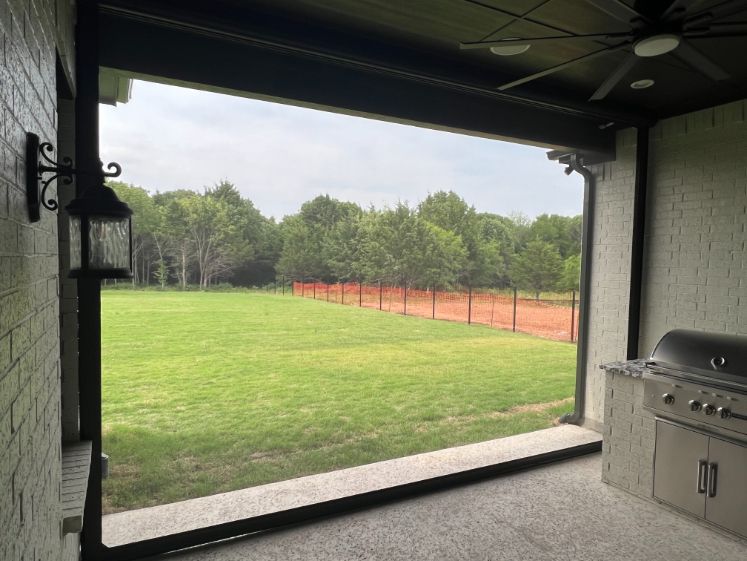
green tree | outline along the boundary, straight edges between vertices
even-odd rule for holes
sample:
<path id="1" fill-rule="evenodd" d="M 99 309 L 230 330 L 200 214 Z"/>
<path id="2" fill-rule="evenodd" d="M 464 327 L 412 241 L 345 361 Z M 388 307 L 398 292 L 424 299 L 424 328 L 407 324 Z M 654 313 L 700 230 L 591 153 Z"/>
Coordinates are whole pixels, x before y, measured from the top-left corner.
<path id="1" fill-rule="evenodd" d="M 205 290 L 217 276 L 229 271 L 234 263 L 235 250 L 240 244 L 234 243 L 238 240 L 237 225 L 232 222 L 230 207 L 224 200 L 206 195 L 195 194 L 180 201 L 183 207 L 190 239 L 194 252 L 200 287 Z"/>
<path id="2" fill-rule="evenodd" d="M 481 238 L 483 243 L 493 255 L 494 262 L 492 266 L 495 276 L 485 283 L 489 286 L 506 287 L 511 283 L 508 273 L 512 257 L 518 249 L 517 241 L 514 230 L 514 222 L 510 219 L 493 213 L 480 213 L 478 217 Z"/>
<path id="3" fill-rule="evenodd" d="M 481 284 L 493 284 L 502 272 L 503 264 L 499 248 L 494 240 L 486 240 L 481 235 L 481 222 L 474 208 L 470 206 L 453 191 L 440 191 L 427 196 L 418 207 L 418 215 L 430 223 L 454 234 L 460 237 L 466 251 L 466 257 L 463 268 L 459 273 L 459 280 L 469 285 L 475 286 Z"/>
<path id="4" fill-rule="evenodd" d="M 529 236 L 533 239 L 538 239 L 552 244 L 557 248 L 562 258 L 565 259 L 573 255 L 578 255 L 581 251 L 582 223 L 582 219 L 581 215 L 571 217 L 552 214 L 553 215 L 543 214 L 537 217 L 529 228 Z"/>
<path id="5" fill-rule="evenodd" d="M 353 203 L 339 201 L 327 195 L 320 195 L 302 205 L 298 214 L 294 217 L 287 217 L 283 222 L 283 246 L 277 270 L 285 275 L 310 277 L 326 280 L 344 279 L 351 271 L 352 262 L 350 255 L 353 248 L 342 245 L 340 237 L 356 226 L 351 224 L 343 227 L 343 224 L 357 220 L 362 212 L 359 206 Z"/>
<path id="6" fill-rule="evenodd" d="M 173 261 L 173 269 L 180 287 L 184 290 L 189 282 L 195 249 L 190 234 L 186 201 L 199 195 L 191 190 L 176 190 L 163 193 L 156 193 L 153 198 L 156 205 L 160 208 L 161 220 L 161 226 L 156 233 L 162 262 L 158 264 L 158 269 L 168 269 L 167 260 Z"/>
<path id="7" fill-rule="evenodd" d="M 329 232 L 325 244 L 325 261 L 331 275 L 338 280 L 361 279 L 363 273 L 358 266 L 359 260 L 359 247 L 361 222 L 363 214 L 362 212 L 338 221 Z"/>
<path id="8" fill-rule="evenodd" d="M 132 223 L 132 245 L 133 273 L 132 284 L 148 283 L 149 278 L 148 273 L 151 261 L 150 246 L 153 232 L 158 228 L 159 220 L 158 211 L 148 191 L 144 188 L 121 182 L 109 181 L 107 185 L 114 189 L 118 197 L 133 210 Z"/>
<path id="9" fill-rule="evenodd" d="M 535 292 L 537 301 L 541 292 L 556 289 L 563 273 L 563 262 L 557 250 L 552 244 L 538 240 L 529 241 L 524 251 L 513 259 L 511 271 L 511 278 L 517 287 L 531 290 Z"/>
<path id="10" fill-rule="evenodd" d="M 435 285 L 444 286 L 454 282 L 465 265 L 466 251 L 459 236 L 425 220 L 403 203 L 399 203 L 392 209 L 368 212 L 360 223 L 359 246 L 357 267 L 367 281 L 379 280 L 406 287 Z"/>
<path id="11" fill-rule="evenodd" d="M 294 278 L 316 277 L 322 269 L 323 262 L 320 258 L 320 248 L 317 244 L 317 240 L 313 238 L 310 229 L 300 216 L 294 215 L 285 218 L 281 224 L 280 229 L 283 241 L 282 251 L 276 268 L 282 274 Z"/>
<path id="12" fill-rule="evenodd" d="M 581 267 L 581 254 L 577 255 L 572 255 L 565 259 L 563 263 L 563 272 L 561 280 L 560 287 L 566 290 L 579 290 Z"/>

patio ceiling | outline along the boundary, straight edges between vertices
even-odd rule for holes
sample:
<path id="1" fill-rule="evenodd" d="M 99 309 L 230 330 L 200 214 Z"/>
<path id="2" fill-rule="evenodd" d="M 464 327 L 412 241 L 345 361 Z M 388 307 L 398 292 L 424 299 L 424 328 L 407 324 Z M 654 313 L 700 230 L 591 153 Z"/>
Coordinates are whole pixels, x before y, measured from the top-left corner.
<path id="1" fill-rule="evenodd" d="M 706 76 L 681 56 L 681 49 L 652 58 L 633 57 L 631 44 L 531 81 L 499 91 L 499 86 L 622 42 L 618 39 L 581 39 L 536 44 L 519 56 L 495 56 L 487 48 L 460 50 L 460 43 L 495 38 L 625 32 L 640 24 L 626 22 L 634 7 L 652 22 L 671 5 L 669 0 L 576 0 L 304 0 L 107 0 L 103 1 L 101 65 L 126 73 L 232 92 L 396 120 L 565 149 L 578 148 L 601 159 L 612 155 L 612 132 L 619 127 L 648 125 L 658 119 L 745 97 L 747 93 L 747 67 L 738 56 L 747 49 L 747 37 L 696 38 L 687 42 L 729 75 L 725 80 Z M 747 32 L 747 1 L 696 0 L 676 3 L 688 7 L 687 15 L 712 13 L 725 34 Z M 625 57 L 635 58 L 635 64 L 601 101 L 588 99 Z M 630 83 L 644 78 L 655 80 L 655 86 L 642 90 L 631 89 Z"/>
<path id="2" fill-rule="evenodd" d="M 630 6 L 654 20 L 671 4 L 672 0 L 434 0 L 263 0 L 256 1 L 233 0 L 231 6 L 263 6 L 264 10 L 304 21 L 310 26 L 344 29 L 361 38 L 396 46 L 389 62 L 396 66 L 402 52 L 412 51 L 424 54 L 431 62 L 428 71 L 447 76 L 454 81 L 467 81 L 486 88 L 492 88 L 621 42 L 617 39 L 585 39 L 534 44 L 528 51 L 516 56 L 496 56 L 487 49 L 459 50 L 460 42 L 478 41 L 488 38 L 559 36 L 628 31 L 632 27 L 625 20 L 637 17 L 620 6 Z M 628 47 L 569 67 L 563 70 L 511 89 L 512 94 L 532 99 L 542 99 L 562 106 L 583 107 L 590 112 L 630 114 L 653 118 L 665 117 L 744 97 L 747 92 L 747 68 L 739 54 L 747 50 L 746 37 L 697 38 L 689 42 L 703 54 L 727 71 L 731 79 L 716 81 L 696 71 L 680 57 L 680 49 L 661 56 L 638 59 L 636 65 L 602 102 L 587 102 L 588 98 L 632 49 Z M 713 13 L 720 30 L 737 30 L 726 25 L 741 23 L 740 32 L 746 32 L 747 2 L 710 0 L 693 0 L 676 4 L 689 7 L 688 14 Z M 628 84 L 640 78 L 655 79 L 655 86 L 645 90 L 633 90 Z M 358 45 L 360 56 L 365 45 Z"/>

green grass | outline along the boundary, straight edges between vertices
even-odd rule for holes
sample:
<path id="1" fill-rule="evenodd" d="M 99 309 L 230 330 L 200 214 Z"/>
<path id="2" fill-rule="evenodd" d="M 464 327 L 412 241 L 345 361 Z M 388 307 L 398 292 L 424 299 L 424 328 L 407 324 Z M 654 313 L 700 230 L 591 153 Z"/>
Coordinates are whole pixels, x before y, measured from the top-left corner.
<path id="1" fill-rule="evenodd" d="M 102 295 L 103 448 L 110 456 L 111 476 L 104 482 L 104 505 L 107 512 L 170 502 L 544 428 L 571 407 L 575 376 L 575 345 L 475 326 L 410 317 L 298 298 L 252 293 L 204 293 L 104 291 Z"/>

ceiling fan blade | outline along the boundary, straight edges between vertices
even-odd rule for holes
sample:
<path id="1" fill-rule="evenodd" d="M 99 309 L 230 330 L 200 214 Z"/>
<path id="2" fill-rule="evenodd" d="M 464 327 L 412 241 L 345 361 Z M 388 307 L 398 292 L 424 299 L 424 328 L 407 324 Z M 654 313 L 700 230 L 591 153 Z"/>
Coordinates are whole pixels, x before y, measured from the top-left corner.
<path id="1" fill-rule="evenodd" d="M 532 74 L 511 82 L 499 86 L 498 90 L 503 91 L 514 87 L 537 79 L 554 73 L 579 63 L 588 61 L 608 53 L 617 51 L 629 46 L 632 42 L 626 42 L 621 44 L 598 50 L 583 56 L 565 62 L 536 73 Z"/>
<path id="2" fill-rule="evenodd" d="M 636 64 L 640 60 L 634 53 L 629 53 L 619 65 L 613 70 L 592 95 L 589 99 L 589 101 L 598 101 L 604 99 L 609 93 L 625 76 Z"/>
<path id="3" fill-rule="evenodd" d="M 747 37 L 747 26 L 741 30 L 736 29 L 731 31 L 727 31 L 711 33 L 684 33 L 683 36 L 689 40 L 723 38 L 738 38 Z"/>
<path id="4" fill-rule="evenodd" d="M 701 0 L 673 0 L 669 6 L 662 14 L 660 19 L 664 21 L 668 20 L 671 17 L 681 10 L 684 11 L 688 9 L 692 9 L 696 4 L 700 3 Z"/>
<path id="5" fill-rule="evenodd" d="M 519 44 L 562 41 L 579 40 L 629 39 L 635 36 L 631 33 L 623 32 L 613 32 L 611 33 L 588 34 L 582 35 L 572 35 L 556 36 L 517 38 L 508 38 L 484 41 L 468 42 L 460 42 L 460 48 L 462 50 L 487 48 L 495 46 L 504 46 L 510 44 Z"/>
<path id="6" fill-rule="evenodd" d="M 715 81 L 721 81 L 730 78 L 730 75 L 722 68 L 712 61 L 698 50 L 693 47 L 688 41 L 683 41 L 672 53 L 693 68 Z"/>
<path id="7" fill-rule="evenodd" d="M 719 19 L 747 11 L 747 2 L 744 0 L 727 0 L 725 1 L 705 9 L 686 18 L 686 23 L 689 23 L 693 21 L 705 21 Z"/>
<path id="8" fill-rule="evenodd" d="M 621 0 L 587 0 L 587 2 L 593 5 L 600 10 L 617 19 L 625 23 L 629 23 L 633 20 L 641 20 L 650 23 L 650 19 L 625 3 Z"/>
<path id="9" fill-rule="evenodd" d="M 683 30 L 682 35 L 686 37 L 716 37 L 728 35 L 738 35 L 747 31 L 747 22 L 741 21 L 740 22 L 708 23 L 701 27 L 686 26 Z"/>

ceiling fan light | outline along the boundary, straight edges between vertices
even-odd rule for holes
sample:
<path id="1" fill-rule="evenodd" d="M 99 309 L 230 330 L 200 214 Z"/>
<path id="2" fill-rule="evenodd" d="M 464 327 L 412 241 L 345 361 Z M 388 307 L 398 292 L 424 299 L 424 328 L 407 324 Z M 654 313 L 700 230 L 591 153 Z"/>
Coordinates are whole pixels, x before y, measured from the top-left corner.
<path id="1" fill-rule="evenodd" d="M 633 48 L 636 55 L 640 57 L 653 57 L 662 55 L 671 52 L 680 45 L 681 39 L 678 35 L 672 34 L 659 34 L 644 38 L 635 43 Z"/>
<path id="2" fill-rule="evenodd" d="M 655 84 L 655 81 L 652 79 L 641 79 L 631 83 L 630 86 L 631 88 L 636 90 L 649 88 Z"/>
<path id="3" fill-rule="evenodd" d="M 511 39 L 511 41 L 507 41 L 505 45 L 497 45 L 489 48 L 490 52 L 499 56 L 511 56 L 520 54 L 526 52 L 531 47 L 531 43 L 522 43 L 513 41 L 518 38 L 511 37 L 505 39 Z"/>

